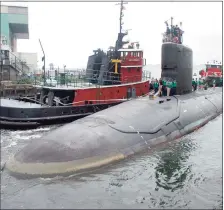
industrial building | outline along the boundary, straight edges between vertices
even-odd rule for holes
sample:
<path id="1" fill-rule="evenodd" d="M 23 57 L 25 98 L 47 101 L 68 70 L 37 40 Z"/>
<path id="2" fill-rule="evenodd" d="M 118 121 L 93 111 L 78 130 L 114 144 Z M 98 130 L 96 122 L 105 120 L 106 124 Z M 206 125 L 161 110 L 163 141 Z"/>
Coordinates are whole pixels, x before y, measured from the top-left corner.
<path id="1" fill-rule="evenodd" d="M 0 77 L 1 81 L 4 80 L 17 80 L 20 75 L 31 73 L 36 70 L 37 66 L 37 53 L 31 53 L 27 52 L 25 53 L 17 51 L 17 39 L 29 39 L 29 35 L 28 12 L 28 8 L 26 7 L 1 5 L 0 22 L 1 20 L 1 54 L 0 59 L 1 63 L 1 72 Z"/>

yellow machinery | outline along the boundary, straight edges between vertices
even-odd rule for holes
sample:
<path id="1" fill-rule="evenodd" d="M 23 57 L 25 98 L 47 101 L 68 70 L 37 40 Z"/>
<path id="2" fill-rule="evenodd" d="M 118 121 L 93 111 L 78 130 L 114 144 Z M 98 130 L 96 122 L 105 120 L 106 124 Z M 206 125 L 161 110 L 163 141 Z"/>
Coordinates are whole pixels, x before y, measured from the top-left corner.
<path id="1" fill-rule="evenodd" d="M 117 75 L 118 71 L 118 65 L 117 67 L 118 63 L 121 63 L 121 60 L 115 59 L 111 59 L 111 62 L 114 63 L 115 63 L 115 72 Z"/>

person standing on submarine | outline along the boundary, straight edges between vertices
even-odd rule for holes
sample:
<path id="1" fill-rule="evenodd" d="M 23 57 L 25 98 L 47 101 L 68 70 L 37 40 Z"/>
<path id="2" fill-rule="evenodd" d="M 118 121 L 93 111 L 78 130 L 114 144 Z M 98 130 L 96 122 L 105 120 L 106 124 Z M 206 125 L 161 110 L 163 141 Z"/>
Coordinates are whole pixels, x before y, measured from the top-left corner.
<path id="1" fill-rule="evenodd" d="M 167 97 L 171 96 L 170 95 L 171 90 L 172 86 L 172 84 L 171 79 L 168 79 L 167 83 L 166 81 L 167 93 Z"/>
<path id="2" fill-rule="evenodd" d="M 176 95 L 176 81 L 175 79 L 172 83 L 171 95 Z"/>
<path id="3" fill-rule="evenodd" d="M 200 78 L 199 80 L 199 90 L 203 89 L 202 88 L 202 82 Z"/>
<path id="4" fill-rule="evenodd" d="M 192 82 L 192 90 L 195 91 L 195 81 L 193 77 Z"/>
<path id="5" fill-rule="evenodd" d="M 198 81 L 196 77 L 195 86 L 195 90 L 196 92 L 198 85 Z"/>
<path id="6" fill-rule="evenodd" d="M 163 79 L 162 82 L 162 90 L 163 96 L 167 95 L 166 81 Z"/>
<path id="7" fill-rule="evenodd" d="M 157 93 L 159 88 L 159 83 L 157 79 L 154 81 L 154 92 Z"/>
<path id="8" fill-rule="evenodd" d="M 213 89 L 215 89 L 216 83 L 215 79 L 213 79 Z"/>
<path id="9" fill-rule="evenodd" d="M 167 40 L 169 43 L 171 40 L 171 28 L 170 30 L 169 26 L 167 26 L 166 34 Z"/>
<path id="10" fill-rule="evenodd" d="M 160 77 L 159 84 L 159 90 L 158 94 L 161 98 L 162 94 L 163 82 L 161 78 Z"/>

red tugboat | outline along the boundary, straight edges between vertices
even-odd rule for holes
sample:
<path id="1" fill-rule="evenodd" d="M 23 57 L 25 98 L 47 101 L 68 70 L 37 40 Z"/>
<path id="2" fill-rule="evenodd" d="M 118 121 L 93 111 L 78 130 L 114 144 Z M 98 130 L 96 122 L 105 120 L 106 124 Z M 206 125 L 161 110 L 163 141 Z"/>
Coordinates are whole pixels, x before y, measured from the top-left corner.
<path id="1" fill-rule="evenodd" d="M 201 70 L 199 73 L 202 79 L 204 79 L 208 86 L 212 87 L 213 86 L 213 82 L 215 79 L 216 83 L 216 86 L 221 86 L 223 85 L 222 76 L 223 78 L 222 71 L 222 66 L 221 62 L 215 61 L 215 60 L 212 62 L 206 62 L 208 63 L 204 65 L 206 66 L 205 70 Z"/>
<path id="2" fill-rule="evenodd" d="M 89 56 L 86 72 L 86 76 L 87 80 L 91 85 L 87 87 L 49 87 L 45 86 L 41 87 L 41 94 L 40 99 L 41 103 L 46 103 L 51 106 L 56 106 L 55 99 L 56 98 L 58 102 L 57 104 L 71 105 L 75 106 L 89 104 L 110 103 L 119 101 L 133 97 L 137 97 L 145 95 L 149 93 L 149 80 L 143 79 L 143 67 L 146 63 L 146 61 L 143 57 L 143 50 L 139 48 L 139 42 L 130 43 L 127 41 L 123 41 L 123 39 L 128 33 L 122 31 L 122 22 L 124 6 L 123 7 L 124 2 L 121 0 L 120 7 L 120 28 L 115 46 L 116 47 L 110 47 L 106 53 L 99 49 L 94 51 L 93 55 Z M 127 48 L 123 46 L 129 44 Z"/>
<path id="3" fill-rule="evenodd" d="M 44 62 L 44 84 L 39 86 L 35 85 L 38 90 L 36 95 L 16 98 L 14 99 L 26 102 L 32 102 L 27 104 L 10 99 L 2 100 L 3 106 L 1 106 L 0 121 L 1 127 L 10 128 L 24 128 L 37 127 L 41 125 L 69 122 L 92 114 L 107 108 L 118 104 L 128 99 L 146 95 L 149 93 L 149 80 L 144 79 L 143 71 L 143 67 L 146 63 L 143 57 L 143 50 L 139 49 L 139 42 L 128 43 L 130 42 L 122 40 L 127 35 L 127 31 L 123 32 L 122 28 L 123 7 L 123 1 L 120 2 L 120 29 L 115 47 L 110 47 L 106 53 L 99 49 L 94 51 L 93 55 L 89 56 L 84 81 L 80 82 L 71 83 L 71 87 L 65 84 L 65 73 L 60 74 L 60 85 L 54 86 L 56 87 L 48 86 L 45 76 L 45 55 L 40 41 L 40 43 L 44 56 L 42 59 Z M 123 46 L 129 44 L 127 48 Z M 15 102 L 14 106 L 12 106 L 12 102 Z"/>

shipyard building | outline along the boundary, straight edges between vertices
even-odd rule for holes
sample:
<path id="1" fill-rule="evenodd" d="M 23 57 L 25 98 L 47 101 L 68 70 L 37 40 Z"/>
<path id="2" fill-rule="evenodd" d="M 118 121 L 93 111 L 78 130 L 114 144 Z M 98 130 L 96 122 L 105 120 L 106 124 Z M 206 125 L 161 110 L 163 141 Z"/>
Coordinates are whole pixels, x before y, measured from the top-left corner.
<path id="1" fill-rule="evenodd" d="M 0 77 L 1 81 L 4 80 L 12 80 L 10 81 L 16 80 L 22 75 L 28 75 L 33 73 L 37 68 L 37 53 L 21 52 L 17 52 L 17 39 L 29 39 L 29 35 L 28 12 L 28 8 L 26 7 L 1 5 L 0 21 L 1 21 L 0 28 L 1 26 L 1 40 L 0 38 L 1 44 L 0 48 L 1 50 L 0 59 L 1 71 Z"/>

